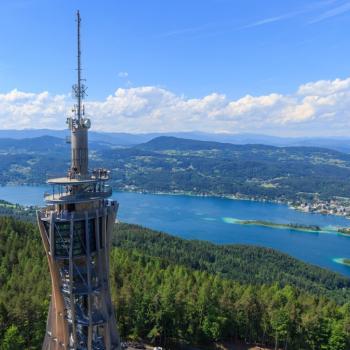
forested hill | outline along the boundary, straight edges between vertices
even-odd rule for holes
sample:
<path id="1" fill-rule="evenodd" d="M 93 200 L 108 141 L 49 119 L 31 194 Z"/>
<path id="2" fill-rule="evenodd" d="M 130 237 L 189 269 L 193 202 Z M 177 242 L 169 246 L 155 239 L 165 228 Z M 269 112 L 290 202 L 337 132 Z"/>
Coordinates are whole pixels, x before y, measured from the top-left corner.
<path id="1" fill-rule="evenodd" d="M 42 136 L 35 138 L 16 139 L 6 138 L 0 138 L 0 148 L 3 152 L 7 150 L 7 151 L 12 152 L 22 152 L 20 151 L 28 152 L 31 150 L 33 153 L 38 152 L 42 152 L 50 150 L 50 152 L 54 152 L 58 150 L 64 151 L 65 149 L 69 149 L 67 145 L 63 141 L 62 139 L 50 136 Z"/>
<path id="2" fill-rule="evenodd" d="M 222 278 L 226 278 L 240 283 L 258 285 L 271 285 L 277 283 L 281 286 L 291 285 L 304 291 L 319 296 L 325 296 L 341 304 L 350 300 L 350 278 L 326 269 L 312 265 L 270 248 L 238 244 L 217 245 L 206 241 L 184 239 L 165 233 L 152 230 L 138 225 L 123 223 L 117 223 L 114 229 L 113 241 L 114 246 L 130 252 L 136 250 L 143 254 L 161 259 L 171 264 L 179 264 L 195 270 L 205 271 L 211 274 L 219 274 Z M 26 208 L 0 200 L 0 217 L 13 217 L 16 222 L 25 221 L 36 225 L 36 208 Z"/>
<path id="3" fill-rule="evenodd" d="M 334 272 L 305 263 L 290 256 L 272 249 L 260 247 L 236 244 L 226 245 L 218 245 L 203 241 L 182 239 L 174 236 L 144 228 L 140 226 L 120 223 L 115 228 L 114 245 L 123 249 L 131 251 L 135 249 L 147 255 L 163 259 L 173 264 L 180 264 L 192 269 L 203 271 L 246 284 L 263 285 L 270 285 L 277 283 L 282 286 L 291 285 L 300 289 L 318 296 L 326 296 L 341 303 L 350 300 L 350 279 Z"/>
<path id="4" fill-rule="evenodd" d="M 248 150 L 252 148 L 267 149 L 276 149 L 277 147 L 266 145 L 259 144 L 249 145 L 237 145 L 230 143 L 225 143 L 210 141 L 200 141 L 196 140 L 173 137 L 167 136 L 161 136 L 153 139 L 147 142 L 133 147 L 134 148 L 157 152 L 158 151 L 168 151 L 172 150 L 179 151 L 193 151 L 204 150 L 233 151 L 237 151 Z"/>
<path id="5" fill-rule="evenodd" d="M 146 143 L 128 148 L 119 148 L 107 143 L 92 141 L 90 145 L 90 167 L 106 167 L 112 170 L 112 186 L 118 190 L 160 192 L 182 192 L 194 194 L 235 196 L 241 198 L 293 201 L 304 200 L 309 201 L 315 198 L 328 199 L 335 197 L 350 197 L 350 155 L 325 148 L 305 147 L 278 147 L 262 145 L 235 145 L 227 143 L 200 141 L 170 137 L 158 137 Z M 46 182 L 47 178 L 64 174 L 69 165 L 69 145 L 65 144 L 63 139 L 51 137 L 39 137 L 41 138 L 21 140 L 0 139 L 0 184 L 14 183 L 23 184 L 41 184 Z"/>
<path id="6" fill-rule="evenodd" d="M 145 143 L 134 146 L 133 148 L 157 152 L 172 151 L 170 150 L 181 151 L 210 151 L 208 150 L 217 151 L 226 151 L 248 153 L 252 153 L 253 158 L 257 157 L 254 153 L 263 154 L 269 152 L 280 154 L 284 154 L 288 157 L 293 157 L 297 154 L 308 155 L 318 154 L 323 156 L 327 156 L 331 158 L 336 158 L 340 157 L 345 160 L 350 160 L 350 156 L 349 154 L 330 149 L 318 147 L 302 146 L 294 147 L 296 146 L 281 147 L 263 144 L 246 144 L 242 145 L 210 141 L 195 140 L 175 137 L 167 136 L 159 136 Z"/>
<path id="7" fill-rule="evenodd" d="M 129 186 L 138 189 L 166 191 L 185 191 L 194 193 L 228 195 L 260 199 L 289 200 L 293 201 L 314 198 L 329 199 L 335 196 L 350 197 L 350 155 L 336 151 L 323 148 L 307 147 L 278 147 L 262 145 L 235 145 L 227 143 L 222 143 L 190 140 L 171 137 L 160 137 L 133 148 L 139 152 L 130 158 L 128 169 L 126 178 Z M 142 174 L 134 172 L 136 164 L 142 170 Z"/>
<path id="8" fill-rule="evenodd" d="M 350 138 L 346 137 L 282 137 L 259 134 L 243 133 L 239 134 L 221 133 L 185 132 L 159 133 L 146 133 L 138 134 L 107 132 L 100 132 L 91 130 L 89 133 L 89 141 L 96 142 L 108 143 L 112 145 L 129 147 L 135 145 L 147 142 L 157 137 L 164 136 L 205 141 L 211 141 L 223 143 L 228 143 L 240 145 L 253 144 L 261 144 L 281 147 L 302 146 L 322 147 L 336 150 L 347 153 L 350 153 Z M 24 139 L 37 138 L 43 136 L 51 136 L 63 139 L 70 133 L 68 129 L 61 130 L 45 129 L 25 129 L 21 130 L 9 129 L 0 130 L 0 138 L 15 139 Z"/>
<path id="9" fill-rule="evenodd" d="M 175 344 L 182 343 L 200 346 L 204 344 L 206 349 L 215 349 L 214 343 L 230 342 L 257 343 L 293 350 L 348 350 L 350 346 L 350 303 L 338 305 L 327 297 L 317 296 L 289 285 L 284 286 L 263 284 L 241 283 L 230 278 L 242 279 L 237 272 L 230 276 L 228 270 L 240 268 L 249 261 L 245 251 L 239 258 L 239 252 L 244 250 L 244 246 L 236 252 L 216 252 L 211 248 L 206 252 L 206 245 L 194 242 L 185 243 L 136 226 L 122 225 L 116 228 L 119 247 L 112 248 L 110 269 L 112 301 L 117 313 L 117 321 L 122 339 L 143 339 L 154 344 L 160 344 L 175 350 Z M 35 350 L 40 348 L 45 332 L 46 313 L 48 309 L 50 289 L 49 273 L 39 234 L 35 225 L 2 217 L 0 224 L 0 349 L 13 350 Z M 225 255 L 232 255 L 242 262 L 240 266 L 227 264 L 226 278 L 219 271 Z M 267 262 L 266 269 L 279 259 L 283 260 L 285 256 L 275 256 L 266 249 L 265 258 Z M 286 260 L 278 266 L 296 277 L 289 266 L 290 260 Z M 333 273 L 335 281 L 329 283 L 328 289 L 337 288 L 340 278 Z M 165 246 L 165 241 L 170 245 L 163 255 L 159 253 Z M 308 273 L 300 279 L 308 279 L 313 273 Z M 318 285 L 324 283 L 314 275 Z M 188 258 L 190 248 L 195 256 Z M 201 256 L 196 267 L 194 261 Z M 145 240 L 145 244 L 136 243 Z M 242 275 L 249 272 L 242 270 Z M 267 276 L 267 270 L 262 275 Z"/>

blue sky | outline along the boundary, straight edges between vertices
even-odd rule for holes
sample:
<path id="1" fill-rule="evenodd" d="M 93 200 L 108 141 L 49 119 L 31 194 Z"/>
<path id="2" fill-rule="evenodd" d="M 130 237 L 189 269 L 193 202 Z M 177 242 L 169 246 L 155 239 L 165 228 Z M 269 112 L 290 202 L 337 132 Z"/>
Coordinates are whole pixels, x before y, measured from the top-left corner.
<path id="1" fill-rule="evenodd" d="M 154 0 L 102 1 L 42 0 L 13 0 L 0 3 L 0 28 L 2 35 L 0 54 L 0 94 L 7 95 L 14 90 L 33 96 L 47 91 L 53 100 L 58 95 L 68 95 L 75 78 L 75 12 L 79 7 L 82 17 L 83 63 L 84 75 L 87 79 L 89 101 L 104 102 L 110 95 L 117 99 L 115 110 L 110 106 L 106 110 L 90 108 L 95 112 L 106 113 L 117 126 L 114 131 L 166 131 L 160 120 L 163 112 L 165 123 L 172 121 L 171 129 L 194 129 L 201 120 L 217 118 L 223 121 L 209 127 L 215 131 L 239 131 L 273 133 L 299 134 L 304 128 L 294 124 L 292 128 L 283 129 L 290 119 L 284 109 L 277 113 L 281 115 L 280 126 L 262 127 L 266 118 L 257 123 L 255 119 L 266 112 L 249 112 L 244 120 L 253 125 L 252 130 L 243 128 L 242 121 L 237 122 L 237 112 L 217 111 L 200 110 L 201 115 L 208 113 L 206 118 L 197 115 L 198 105 L 189 116 L 188 128 L 183 126 L 184 119 L 175 124 L 174 119 L 164 107 L 169 99 L 175 99 L 176 105 L 194 100 L 206 104 L 209 97 L 210 104 L 223 103 L 222 98 L 217 101 L 214 96 L 224 96 L 227 106 L 231 103 L 241 105 L 247 95 L 258 98 L 272 94 L 295 99 L 294 106 L 302 103 L 298 94 L 300 87 L 311 82 L 327 81 L 331 84 L 337 79 L 344 81 L 347 89 L 347 79 L 350 75 L 350 1 L 336 0 L 303 1 L 297 0 L 178 0 L 174 1 Z M 155 106 L 157 98 L 163 101 L 161 108 L 133 127 L 130 123 Z M 40 117 L 30 120 L 52 128 L 57 112 L 50 113 L 50 108 L 45 121 Z M 341 126 L 336 119 L 333 134 L 340 134 L 344 128 L 345 116 L 343 110 Z M 147 100 L 147 108 L 140 110 L 140 100 L 133 105 L 134 94 Z M 324 126 L 317 124 L 313 129 L 319 134 L 326 132 Z M 28 119 L 25 115 L 19 127 L 28 127 Z M 127 108 L 120 108 L 121 97 L 126 99 Z M 227 114 L 233 120 L 231 128 L 227 126 Z M 333 111 L 326 110 L 328 120 Z M 347 96 L 340 101 L 347 104 Z M 156 90 L 144 90 L 145 86 Z M 151 127 L 139 127 L 146 124 Z"/>

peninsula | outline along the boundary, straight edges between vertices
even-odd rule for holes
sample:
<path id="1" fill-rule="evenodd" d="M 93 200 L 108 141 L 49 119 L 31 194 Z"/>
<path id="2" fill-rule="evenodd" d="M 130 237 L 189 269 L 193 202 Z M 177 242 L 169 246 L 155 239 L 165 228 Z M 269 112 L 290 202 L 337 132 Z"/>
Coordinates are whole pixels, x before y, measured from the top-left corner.
<path id="1" fill-rule="evenodd" d="M 309 232 L 319 232 L 323 231 L 321 227 L 317 225 L 307 225 L 295 223 L 276 223 L 268 221 L 260 220 L 244 220 L 232 218 L 225 217 L 224 219 L 223 217 L 224 222 L 229 223 L 242 225 L 246 225 L 261 226 L 279 229 L 285 229 L 298 231 Z"/>

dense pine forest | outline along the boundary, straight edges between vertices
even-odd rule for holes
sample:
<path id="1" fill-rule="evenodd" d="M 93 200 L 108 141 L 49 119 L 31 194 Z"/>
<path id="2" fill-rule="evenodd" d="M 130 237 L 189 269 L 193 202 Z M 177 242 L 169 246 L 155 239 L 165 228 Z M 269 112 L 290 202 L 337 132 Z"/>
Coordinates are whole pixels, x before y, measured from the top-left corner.
<path id="1" fill-rule="evenodd" d="M 113 303 L 116 309 L 119 329 L 124 339 L 142 339 L 151 343 L 166 344 L 172 349 L 177 344 L 190 344 L 213 349 L 215 345 L 226 341 L 256 343 L 284 349 L 327 350 L 348 350 L 350 346 L 350 303 L 339 296 L 340 290 L 349 288 L 349 280 L 336 274 L 312 267 L 301 274 L 297 263 L 286 256 L 266 249 L 264 256 L 253 247 L 241 246 L 238 250 L 233 246 L 216 249 L 208 243 L 185 241 L 132 225 L 118 224 L 115 230 L 115 246 L 111 253 L 111 283 Z M 44 335 L 50 288 L 49 274 L 38 231 L 32 223 L 19 221 L 13 218 L 1 217 L 0 225 L 0 350 L 39 349 Z M 260 269 L 254 273 L 255 266 L 245 271 L 244 265 L 258 257 Z M 271 270 L 272 278 L 267 279 L 271 266 L 279 260 L 278 269 Z M 313 282 L 315 287 L 307 291 Z"/>
<path id="2" fill-rule="evenodd" d="M 173 264 L 181 265 L 191 269 L 203 271 L 213 274 L 218 274 L 221 278 L 230 279 L 245 284 L 263 285 L 277 283 L 282 286 L 290 285 L 304 291 L 318 296 L 322 295 L 339 303 L 350 301 L 350 279 L 334 272 L 305 263 L 286 254 L 268 248 L 237 244 L 218 245 L 205 241 L 187 240 L 138 226 L 120 223 L 116 226 L 114 238 L 114 245 L 128 251 L 136 250 L 150 256 L 163 259 Z"/>

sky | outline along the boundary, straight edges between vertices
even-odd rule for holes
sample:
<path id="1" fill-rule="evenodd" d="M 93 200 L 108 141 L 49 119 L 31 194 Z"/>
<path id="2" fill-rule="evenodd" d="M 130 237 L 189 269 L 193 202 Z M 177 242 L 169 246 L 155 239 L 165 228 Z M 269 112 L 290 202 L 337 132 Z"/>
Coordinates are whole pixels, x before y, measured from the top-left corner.
<path id="1" fill-rule="evenodd" d="M 253 133 L 283 136 L 348 136 L 350 128 L 350 0 L 126 0 L 102 0 L 98 1 L 76 0 L 2 0 L 0 4 L 0 129 L 48 128 L 63 129 L 74 103 L 71 96 L 71 87 L 76 78 L 76 30 L 75 13 L 79 8 L 82 19 L 82 53 L 83 75 L 89 90 L 85 105 L 87 114 L 92 120 L 93 130 L 136 133 L 151 132 L 192 131 L 236 133 Z"/>

